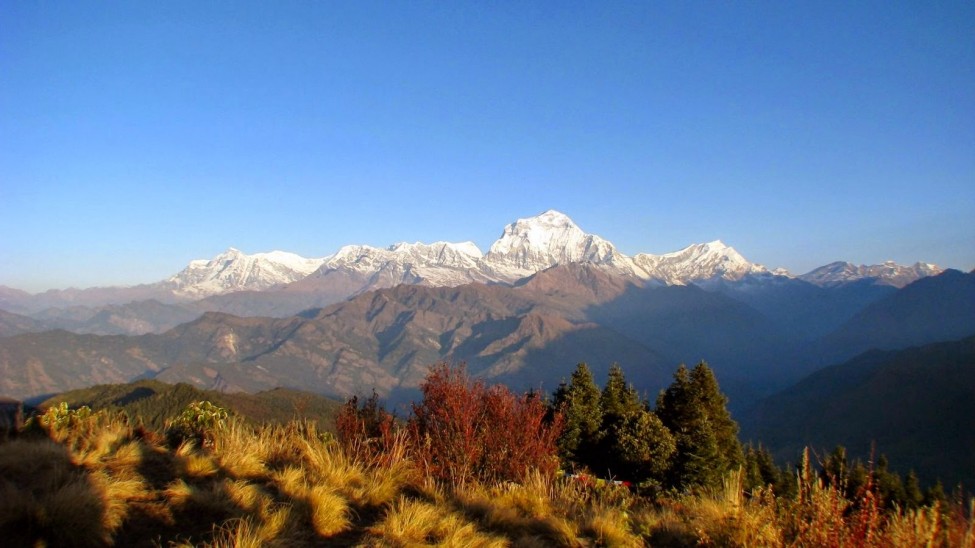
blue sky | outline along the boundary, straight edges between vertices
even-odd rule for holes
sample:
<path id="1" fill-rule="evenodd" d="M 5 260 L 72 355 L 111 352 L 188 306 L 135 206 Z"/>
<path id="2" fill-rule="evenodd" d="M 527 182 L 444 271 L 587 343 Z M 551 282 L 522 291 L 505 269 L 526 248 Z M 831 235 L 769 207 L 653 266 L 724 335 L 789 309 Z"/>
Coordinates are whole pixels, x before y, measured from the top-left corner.
<path id="1" fill-rule="evenodd" d="M 971 2 L 813 2 L 258 2 L 0 2 L 0 284 L 29 290 L 154 282 L 180 270 L 190 259 L 211 257 L 231 245 L 250 253 L 278 249 L 322 257 L 351 242 L 384 246 L 400 241 L 472 240 L 485 251 L 507 223 L 552 208 L 568 213 L 584 230 L 604 236 L 627 254 L 670 252 L 692 243 L 722 239 L 753 261 L 802 273 L 837 259 L 861 263 L 926 261 L 968 270 L 975 267 L 975 6 Z"/>

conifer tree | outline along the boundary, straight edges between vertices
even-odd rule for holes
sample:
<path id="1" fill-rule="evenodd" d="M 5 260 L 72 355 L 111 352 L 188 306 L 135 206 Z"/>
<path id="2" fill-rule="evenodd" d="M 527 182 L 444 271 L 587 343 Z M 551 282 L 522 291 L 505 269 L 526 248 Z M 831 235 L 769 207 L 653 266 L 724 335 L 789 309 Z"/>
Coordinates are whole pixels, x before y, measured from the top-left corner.
<path id="1" fill-rule="evenodd" d="M 608 379 L 600 398 L 603 415 L 601 430 L 603 436 L 600 444 L 599 459 L 590 464 L 595 471 L 648 486 L 655 485 L 669 466 L 670 458 L 675 449 L 674 439 L 658 418 L 649 411 L 647 404 L 640 399 L 637 393 L 627 382 L 621 367 L 615 363 L 610 369 Z"/>
<path id="2" fill-rule="evenodd" d="M 638 412 L 644 407 L 639 397 L 634 389 L 628 385 L 621 367 L 617 364 L 613 364 L 609 371 L 607 382 L 600 397 L 600 402 L 603 413 L 603 422 L 617 420 Z"/>
<path id="3" fill-rule="evenodd" d="M 676 447 L 674 438 L 657 416 L 645 408 L 641 408 L 615 422 L 609 431 L 607 449 L 615 474 L 622 479 L 631 481 L 646 489 L 654 489 L 662 485 L 664 475 L 668 469 Z"/>
<path id="4" fill-rule="evenodd" d="M 744 450 L 743 459 L 743 468 L 745 476 L 744 487 L 749 491 L 754 491 L 760 488 L 772 487 L 776 495 L 782 495 L 787 483 L 793 478 L 787 473 L 782 471 L 775 463 L 770 451 L 761 445 L 756 448 L 750 445 Z"/>
<path id="5" fill-rule="evenodd" d="M 728 399 L 721 391 L 712 370 L 702 361 L 691 372 L 691 379 L 704 405 L 717 442 L 719 455 L 724 461 L 722 465 L 725 470 L 733 470 L 742 464 L 742 452 L 738 434 L 739 428 L 727 408 Z"/>
<path id="6" fill-rule="evenodd" d="M 737 437 L 738 427 L 726 409 L 727 398 L 721 393 L 713 373 L 705 363 L 701 362 L 691 372 L 682 364 L 675 373 L 673 383 L 659 395 L 655 412 L 663 423 L 674 435 L 677 449 L 668 480 L 669 486 L 682 489 L 697 487 L 718 487 L 727 472 L 738 467 L 742 461 L 741 447 Z"/>
<path id="7" fill-rule="evenodd" d="M 905 502 L 905 506 L 910 509 L 918 508 L 923 502 L 923 494 L 920 487 L 919 479 L 914 470 L 910 470 L 907 475 L 904 482 Z"/>
<path id="8" fill-rule="evenodd" d="M 569 383 L 561 383 L 554 395 L 553 404 L 556 410 L 561 410 L 564 418 L 564 429 L 558 441 L 559 452 L 566 464 L 587 464 L 599 439 L 603 416 L 600 400 L 601 394 L 586 363 L 579 363 L 571 376 Z"/>

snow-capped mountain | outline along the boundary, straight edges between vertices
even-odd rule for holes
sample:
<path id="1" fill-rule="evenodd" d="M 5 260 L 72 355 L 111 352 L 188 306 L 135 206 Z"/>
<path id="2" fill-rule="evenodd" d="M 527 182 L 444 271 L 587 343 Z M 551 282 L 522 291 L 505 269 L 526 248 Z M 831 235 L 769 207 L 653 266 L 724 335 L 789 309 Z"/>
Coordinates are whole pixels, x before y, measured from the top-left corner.
<path id="1" fill-rule="evenodd" d="M 179 298 L 197 298 L 245 290 L 260 290 L 308 279 L 300 287 L 321 289 L 321 283 L 342 279 L 349 295 L 368 290 L 404 284 L 455 286 L 473 282 L 495 282 L 510 283 L 557 265 L 588 263 L 617 275 L 631 276 L 673 285 L 716 279 L 736 280 L 748 274 L 768 272 L 763 266 L 750 263 L 732 248 L 718 241 L 690 246 L 682 250 L 662 255 L 640 254 L 631 258 L 621 253 L 608 240 L 585 232 L 563 213 L 551 209 L 537 216 L 518 220 L 506 226 L 486 255 L 472 242 L 399 243 L 386 248 L 358 245 L 346 245 L 333 255 L 320 259 L 309 259 L 279 251 L 249 255 L 232 248 L 212 259 L 194 261 L 185 269 L 165 282 Z"/>
<path id="2" fill-rule="evenodd" d="M 619 253 L 611 243 L 598 236 L 585 233 L 566 215 L 557 211 L 549 210 L 537 216 L 519 220 L 508 225 L 484 257 L 483 264 L 487 271 L 499 280 L 514 281 L 559 264 L 582 263 L 591 263 L 614 268 L 626 274 L 642 275 L 629 258 Z"/>
<path id="3" fill-rule="evenodd" d="M 857 265 L 847 262 L 838 261 L 815 269 L 797 278 L 821 286 L 831 286 L 840 285 L 864 279 L 873 279 L 877 285 L 888 285 L 901 288 L 921 278 L 941 274 L 943 269 L 934 264 L 918 262 L 911 266 L 899 265 L 892 261 L 887 261 L 879 265 Z"/>
<path id="4" fill-rule="evenodd" d="M 714 279 L 737 280 L 751 274 L 760 274 L 769 272 L 764 266 L 750 262 L 734 249 L 718 240 L 707 243 L 691 245 L 681 250 L 661 255 L 639 254 L 633 257 L 633 262 L 647 273 L 647 277 L 671 285 L 684 285 L 688 283 Z"/>
<path id="5" fill-rule="evenodd" d="M 334 271 L 344 271 L 360 274 L 373 279 L 369 287 L 386 287 L 402 283 L 441 286 L 454 286 L 477 281 L 489 281 L 480 271 L 479 263 L 482 257 L 480 249 L 471 242 L 454 243 L 438 242 L 431 244 L 402 242 L 383 249 L 362 245 L 345 246 L 334 255 L 327 258 L 319 269 L 318 275 Z"/>
<path id="6" fill-rule="evenodd" d="M 341 280 L 343 296 L 401 284 L 453 286 L 474 282 L 511 283 L 557 265 L 588 263 L 612 273 L 670 285 L 705 284 L 710 281 L 737 281 L 757 275 L 790 276 L 780 268 L 772 272 L 762 265 L 750 262 L 733 248 L 718 240 L 659 255 L 643 253 L 630 257 L 618 251 L 612 243 L 596 235 L 587 233 L 561 212 L 550 210 L 536 216 L 520 219 L 507 226 L 485 255 L 473 242 L 398 243 L 383 249 L 362 244 L 345 246 L 333 255 L 318 259 L 310 259 L 280 251 L 249 255 L 232 248 L 209 260 L 193 260 L 184 270 L 159 284 L 180 299 L 194 299 L 246 290 L 262 290 L 306 280 L 301 289 L 318 291 Z M 901 287 L 922 277 L 939 274 L 942 270 L 935 265 L 920 263 L 907 267 L 888 262 L 881 265 L 868 266 L 837 262 L 817 269 L 798 278 L 819 285 L 837 285 L 865 278 L 874 279 L 879 284 Z"/>
<path id="7" fill-rule="evenodd" d="M 210 260 L 194 260 L 183 270 L 164 282 L 171 287 L 175 295 L 186 298 L 201 298 L 213 295 L 245 290 L 263 290 L 272 287 L 297 281 L 307 276 L 316 270 L 324 263 L 325 259 L 308 259 L 292 253 L 277 251 L 248 255 L 234 248 L 229 249 Z"/>

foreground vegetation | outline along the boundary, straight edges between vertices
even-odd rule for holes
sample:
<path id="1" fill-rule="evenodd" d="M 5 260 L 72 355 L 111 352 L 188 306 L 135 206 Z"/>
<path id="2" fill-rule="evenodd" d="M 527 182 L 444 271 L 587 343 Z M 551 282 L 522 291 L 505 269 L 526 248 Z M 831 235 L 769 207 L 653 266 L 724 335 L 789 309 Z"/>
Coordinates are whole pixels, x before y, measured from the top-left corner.
<path id="1" fill-rule="evenodd" d="M 762 484 L 761 460 L 727 440 L 727 424 L 717 430 L 695 429 L 680 418 L 681 391 L 710 384 L 705 370 L 677 372 L 673 387 L 657 403 L 669 411 L 649 414 L 648 407 L 608 397 L 587 408 L 595 414 L 570 416 L 572 383 L 560 389 L 561 404 L 553 409 L 537 395 L 516 395 L 502 387 L 488 387 L 467 378 L 461 370 L 444 366 L 436 368 L 423 386 L 424 397 L 407 420 L 399 422 L 383 410 L 377 398 L 350 401 L 338 418 L 338 436 L 319 431 L 315 422 L 304 420 L 258 426 L 239 420 L 211 402 L 194 402 L 158 430 L 135 425 L 122 413 L 53 406 L 10 439 L 0 442 L 0 535 L 5 545 L 244 546 L 358 545 L 373 546 L 631 546 L 975 546 L 973 502 L 937 496 L 902 507 L 884 493 L 873 469 L 855 486 L 834 469 L 842 463 L 837 454 L 819 470 L 807 455 L 796 472 Z M 583 459 L 596 460 L 599 449 L 616 451 L 612 460 L 642 480 L 628 485 L 587 475 Z M 619 437 L 581 434 L 579 417 L 616 427 L 597 431 L 619 433 Z M 684 453 L 688 447 L 712 448 L 713 466 Z M 628 393 L 620 373 L 601 394 Z M 627 437 L 627 431 L 644 431 L 638 440 Z M 575 386 L 586 385 L 583 372 Z"/>

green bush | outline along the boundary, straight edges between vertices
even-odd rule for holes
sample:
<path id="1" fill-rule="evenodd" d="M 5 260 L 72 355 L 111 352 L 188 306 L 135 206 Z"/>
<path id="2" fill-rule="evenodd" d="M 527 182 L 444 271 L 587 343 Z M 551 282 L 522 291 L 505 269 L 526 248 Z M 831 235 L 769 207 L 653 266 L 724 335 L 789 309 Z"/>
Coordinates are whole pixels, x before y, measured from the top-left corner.
<path id="1" fill-rule="evenodd" d="M 75 409 L 70 409 L 67 402 L 60 402 L 62 403 L 50 407 L 41 414 L 29 419 L 25 425 L 26 428 L 31 429 L 37 427 L 50 434 L 63 433 L 86 423 L 95 415 L 88 406 L 82 406 Z"/>
<path id="2" fill-rule="evenodd" d="M 166 429 L 167 437 L 171 444 L 176 445 L 186 440 L 194 440 L 202 446 L 211 446 L 214 438 L 214 433 L 225 426 L 229 418 L 229 414 L 226 409 L 218 406 L 209 401 L 204 400 L 189 404 L 176 418 L 169 422 Z"/>

